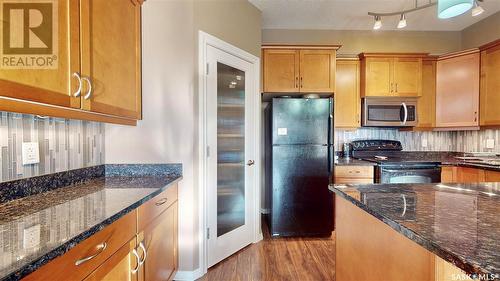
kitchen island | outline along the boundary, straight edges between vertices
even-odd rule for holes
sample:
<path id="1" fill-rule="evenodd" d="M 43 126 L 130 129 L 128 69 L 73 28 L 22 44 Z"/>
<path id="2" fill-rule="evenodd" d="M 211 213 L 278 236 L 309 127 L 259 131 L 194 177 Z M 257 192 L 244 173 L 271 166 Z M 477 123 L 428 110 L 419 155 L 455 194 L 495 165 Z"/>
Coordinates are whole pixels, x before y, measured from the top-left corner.
<path id="1" fill-rule="evenodd" d="M 500 275 L 500 183 L 475 183 L 471 184 L 380 184 L 358 185 L 333 185 L 329 188 L 335 194 L 336 278 L 343 281 L 356 280 L 407 280 L 466 280 L 470 277 L 477 280 L 497 280 Z"/>

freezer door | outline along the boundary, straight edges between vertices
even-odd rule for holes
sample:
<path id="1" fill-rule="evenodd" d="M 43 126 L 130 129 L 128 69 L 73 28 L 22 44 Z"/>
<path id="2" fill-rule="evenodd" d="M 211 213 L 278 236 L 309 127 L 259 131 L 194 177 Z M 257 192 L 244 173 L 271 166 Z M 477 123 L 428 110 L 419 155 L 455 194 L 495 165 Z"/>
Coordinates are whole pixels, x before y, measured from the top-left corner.
<path id="1" fill-rule="evenodd" d="M 328 144 L 328 138 L 331 137 L 329 127 L 330 119 L 332 114 L 332 100 L 327 98 L 317 99 L 278 98 L 274 98 L 272 102 L 272 116 L 273 120 L 272 128 L 273 144 L 278 144 L 282 145 L 291 144 Z"/>
<path id="2" fill-rule="evenodd" d="M 287 145 L 283 146 L 273 146 L 271 220 L 270 228 L 272 236 L 310 236 L 314 235 L 329 236 L 333 228 L 333 197 L 328 188 L 329 181 L 328 146 L 316 145 Z"/>

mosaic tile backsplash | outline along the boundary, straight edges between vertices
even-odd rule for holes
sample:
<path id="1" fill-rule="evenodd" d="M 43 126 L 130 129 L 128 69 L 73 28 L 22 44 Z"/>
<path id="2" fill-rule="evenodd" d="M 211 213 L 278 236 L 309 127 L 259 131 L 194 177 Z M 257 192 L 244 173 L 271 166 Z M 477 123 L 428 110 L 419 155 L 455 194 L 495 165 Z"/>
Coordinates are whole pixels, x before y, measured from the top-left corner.
<path id="1" fill-rule="evenodd" d="M 500 134 L 500 130 L 465 131 L 447 132 L 412 132 L 400 131 L 396 129 L 362 128 L 355 131 L 349 131 L 335 130 L 335 147 L 337 151 L 341 151 L 343 143 L 363 139 L 377 139 L 400 140 L 405 151 L 442 151 L 465 152 L 500 152 L 500 145 L 499 140 Z M 494 140 L 495 148 L 491 149 L 486 148 L 486 142 L 489 138 Z M 423 144 L 426 140 L 428 146 L 424 147 Z"/>
<path id="2" fill-rule="evenodd" d="M 105 159 L 104 149 L 105 127 L 103 123 L 55 118 L 42 118 L 31 115 L 4 112 L 0 112 L 0 181 L 4 181 L 35 176 L 103 164 Z M 22 165 L 22 142 L 38 142 L 40 153 L 40 164 Z"/>

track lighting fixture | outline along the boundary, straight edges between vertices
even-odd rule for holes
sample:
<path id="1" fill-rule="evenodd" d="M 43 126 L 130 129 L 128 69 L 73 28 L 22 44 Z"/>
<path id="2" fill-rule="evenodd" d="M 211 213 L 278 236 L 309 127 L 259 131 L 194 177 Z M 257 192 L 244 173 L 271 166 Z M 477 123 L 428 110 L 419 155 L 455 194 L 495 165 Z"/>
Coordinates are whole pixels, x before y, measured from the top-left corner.
<path id="1" fill-rule="evenodd" d="M 377 30 L 381 28 L 382 27 L 382 23 L 381 18 L 380 16 L 375 16 L 375 22 L 373 28 L 375 30 Z"/>
<path id="2" fill-rule="evenodd" d="M 402 15 L 401 13 L 400 21 L 398 23 L 397 28 L 400 29 L 405 28 L 407 26 L 406 17 L 404 13 Z"/>
<path id="3" fill-rule="evenodd" d="M 483 13 L 484 11 L 484 10 L 479 4 L 477 0 L 475 0 L 474 3 L 474 8 L 472 10 L 472 16 L 474 17 L 479 15 Z"/>

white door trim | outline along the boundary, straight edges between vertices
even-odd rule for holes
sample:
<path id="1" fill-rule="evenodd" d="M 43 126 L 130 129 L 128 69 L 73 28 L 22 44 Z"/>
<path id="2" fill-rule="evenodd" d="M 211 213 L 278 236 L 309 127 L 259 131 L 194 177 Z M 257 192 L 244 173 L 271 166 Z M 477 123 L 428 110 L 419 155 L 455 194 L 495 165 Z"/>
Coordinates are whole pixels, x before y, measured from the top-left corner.
<path id="1" fill-rule="evenodd" d="M 253 110 L 254 119 L 256 123 L 254 132 L 255 150 L 256 156 L 254 168 L 255 174 L 254 186 L 250 188 L 254 191 L 255 205 L 254 209 L 255 223 L 253 231 L 254 235 L 254 243 L 262 240 L 262 236 L 260 218 L 260 203 L 261 177 L 260 172 L 262 164 L 260 160 L 261 148 L 260 123 L 261 125 L 260 88 L 260 59 L 257 57 L 230 44 L 200 30 L 198 36 L 198 56 L 199 60 L 198 71 L 199 94 L 198 105 L 198 138 L 198 161 L 198 198 L 199 202 L 198 207 L 199 211 L 198 215 L 199 227 L 198 231 L 199 235 L 199 259 L 201 271 L 204 275 L 207 271 L 207 261 L 208 257 L 207 252 L 208 247 L 206 230 L 207 228 L 207 214 L 205 211 L 207 204 L 206 198 L 207 182 L 207 149 L 206 132 L 205 127 L 206 121 L 207 79 L 207 47 L 211 46 L 221 50 L 246 61 L 253 65 L 255 75 L 253 83 L 253 95 L 255 99 L 255 106 Z"/>

